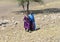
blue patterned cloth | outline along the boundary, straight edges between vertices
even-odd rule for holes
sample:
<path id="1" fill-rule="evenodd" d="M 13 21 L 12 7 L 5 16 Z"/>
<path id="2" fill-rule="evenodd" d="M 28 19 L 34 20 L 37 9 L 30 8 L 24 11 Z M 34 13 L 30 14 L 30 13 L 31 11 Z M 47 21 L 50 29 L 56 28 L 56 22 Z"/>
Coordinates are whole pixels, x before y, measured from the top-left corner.
<path id="1" fill-rule="evenodd" d="M 28 15 L 29 19 L 32 23 L 33 25 L 33 29 L 36 30 L 36 25 L 34 17 L 34 13 L 32 13 Z"/>

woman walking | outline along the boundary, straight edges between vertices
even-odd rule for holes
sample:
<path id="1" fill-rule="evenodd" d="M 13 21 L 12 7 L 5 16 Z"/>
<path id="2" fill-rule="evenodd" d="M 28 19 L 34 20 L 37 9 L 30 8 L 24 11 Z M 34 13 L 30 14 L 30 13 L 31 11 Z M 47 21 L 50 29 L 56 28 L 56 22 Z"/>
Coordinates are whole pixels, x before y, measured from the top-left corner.
<path id="1" fill-rule="evenodd" d="M 34 17 L 33 13 L 30 14 L 26 13 L 26 15 L 24 17 L 24 27 L 26 31 L 31 31 L 36 30 L 36 26 Z"/>

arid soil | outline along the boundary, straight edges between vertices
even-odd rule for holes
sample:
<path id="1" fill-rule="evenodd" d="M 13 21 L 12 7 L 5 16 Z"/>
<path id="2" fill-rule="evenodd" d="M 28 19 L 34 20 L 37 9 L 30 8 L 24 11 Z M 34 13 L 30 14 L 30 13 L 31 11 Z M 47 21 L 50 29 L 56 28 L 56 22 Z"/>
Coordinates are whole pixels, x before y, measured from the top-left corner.
<path id="1" fill-rule="evenodd" d="M 34 10 L 35 12 L 35 16 L 34 14 L 37 28 L 41 28 L 38 30 L 30 32 L 32 33 L 27 32 L 24 30 L 23 21 L 23 17 L 24 17 L 23 13 L 21 13 L 19 12 L 23 9 L 20 7 L 19 8 L 17 3 L 9 2 L 8 1 L 8 5 L 6 2 L 1 1 L 0 6 L 0 25 L 2 21 L 3 22 L 6 23 L 4 22 L 8 22 L 8 23 L 1 25 L 0 26 L 0 42 L 60 42 L 60 9 L 59 11 L 60 7 L 60 2 L 58 2 L 60 1 L 56 2 L 52 3 L 54 2 L 48 3 L 43 5 L 35 4 L 30 5 L 30 10 Z M 36 12 L 38 11 L 42 11 L 42 13 L 40 12 Z M 44 10 L 45 9 L 47 10 Z"/>

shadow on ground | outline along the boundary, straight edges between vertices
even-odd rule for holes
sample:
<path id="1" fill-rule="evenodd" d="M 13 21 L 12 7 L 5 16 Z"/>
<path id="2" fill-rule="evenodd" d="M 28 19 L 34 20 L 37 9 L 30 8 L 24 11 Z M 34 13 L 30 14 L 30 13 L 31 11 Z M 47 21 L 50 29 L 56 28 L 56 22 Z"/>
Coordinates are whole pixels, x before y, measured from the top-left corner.
<path id="1" fill-rule="evenodd" d="M 43 13 L 60 13 L 60 8 L 46 8 L 48 9 L 38 10 L 28 10 L 36 14 Z M 13 13 L 19 14 L 23 12 L 27 12 L 25 11 L 13 11 Z"/>
<path id="2" fill-rule="evenodd" d="M 31 33 L 35 31 L 37 31 L 41 28 L 35 28 L 37 29 L 30 32 L 28 33 Z"/>
<path id="3" fill-rule="evenodd" d="M 37 28 L 36 31 L 40 29 L 41 28 Z"/>

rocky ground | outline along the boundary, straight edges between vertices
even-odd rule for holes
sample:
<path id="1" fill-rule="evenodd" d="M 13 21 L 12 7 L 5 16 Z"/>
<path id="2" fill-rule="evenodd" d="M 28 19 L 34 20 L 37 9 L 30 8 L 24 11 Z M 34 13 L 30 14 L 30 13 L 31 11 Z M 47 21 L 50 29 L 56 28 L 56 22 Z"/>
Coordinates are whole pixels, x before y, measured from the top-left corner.
<path id="1" fill-rule="evenodd" d="M 0 6 L 0 42 L 60 42 L 60 33 L 59 32 L 60 32 L 60 13 L 59 13 L 60 11 L 58 11 L 60 6 L 59 6 L 60 5 L 59 2 L 55 4 L 54 2 L 52 5 L 51 3 L 45 4 L 45 5 L 42 5 L 40 6 L 39 5 L 35 7 L 35 6 L 30 7 L 30 9 L 35 9 L 35 10 L 40 9 L 40 11 L 42 11 L 41 9 L 43 9 L 44 10 L 44 9 L 52 8 L 52 9 L 49 9 L 49 10 L 45 10 L 45 11 L 43 11 L 43 13 L 39 13 L 39 12 L 35 13 L 35 20 L 36 20 L 37 28 L 40 28 L 39 30 L 34 31 L 30 33 L 29 32 L 25 32 L 24 27 L 23 27 L 23 18 L 24 16 L 23 13 L 19 13 L 19 10 L 22 10 L 23 9 L 16 6 L 19 6 L 17 4 L 14 4 L 14 3 L 12 4 L 9 3 L 8 5 L 7 4 L 4 4 L 2 5 L 2 2 Z M 54 10 L 52 10 L 53 8 L 56 8 Z M 32 7 L 34 7 L 32 8 Z M 57 10 L 55 11 L 55 10 Z M 34 4 L 33 4 L 34 5 Z M 57 8 L 57 9 L 56 9 Z M 52 12 L 51 12 L 52 11 Z M 18 14 L 19 13 L 19 14 Z"/>

